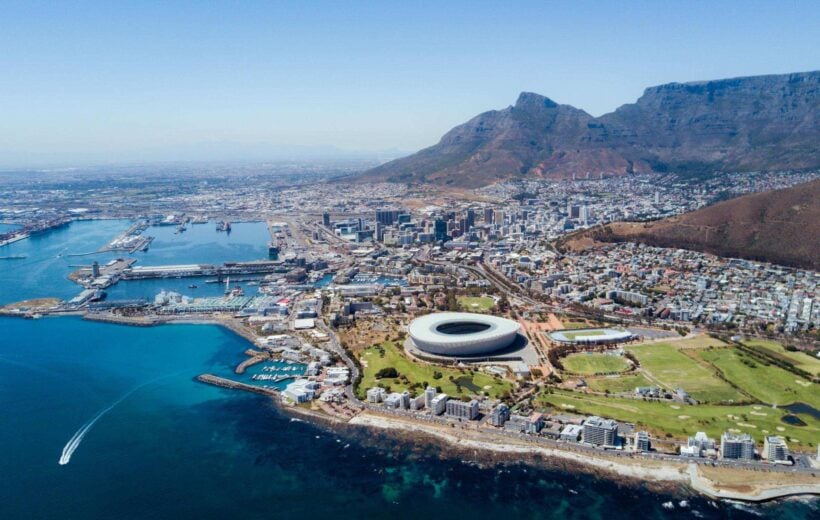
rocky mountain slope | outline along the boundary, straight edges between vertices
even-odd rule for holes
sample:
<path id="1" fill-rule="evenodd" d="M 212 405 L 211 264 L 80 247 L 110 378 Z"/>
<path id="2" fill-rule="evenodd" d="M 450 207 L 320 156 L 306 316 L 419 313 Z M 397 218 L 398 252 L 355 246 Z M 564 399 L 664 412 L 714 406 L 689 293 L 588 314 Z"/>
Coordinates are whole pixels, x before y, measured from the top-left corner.
<path id="1" fill-rule="evenodd" d="M 574 175 L 624 174 L 655 171 L 695 175 L 713 171 L 745 171 L 779 169 L 820 168 L 820 70 L 814 72 L 761 76 L 690 83 L 673 83 L 650 88 L 633 104 L 624 105 L 613 112 L 597 118 L 571 106 L 558 104 L 548 98 L 532 93 L 522 93 L 515 104 L 505 109 L 485 112 L 446 133 L 438 144 L 365 172 L 362 179 L 401 182 L 427 182 L 466 187 L 482 186 L 496 181 L 524 177 L 569 178 Z"/>
<path id="2" fill-rule="evenodd" d="M 661 247 L 671 247 L 701 251 L 728 257 L 738 257 L 818 270 L 820 267 L 820 179 L 785 189 L 748 195 L 709 206 L 690 213 L 650 223 L 614 223 L 603 227 L 587 230 L 568 239 L 565 246 L 590 245 L 594 242 L 638 242 Z"/>

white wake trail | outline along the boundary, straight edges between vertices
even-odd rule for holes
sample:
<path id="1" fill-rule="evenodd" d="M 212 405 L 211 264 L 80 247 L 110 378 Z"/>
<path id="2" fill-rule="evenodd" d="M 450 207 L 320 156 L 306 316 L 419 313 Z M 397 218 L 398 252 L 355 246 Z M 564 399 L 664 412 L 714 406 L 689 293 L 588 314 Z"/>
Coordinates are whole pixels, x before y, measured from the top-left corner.
<path id="1" fill-rule="evenodd" d="M 64 447 L 60 458 L 58 462 L 61 466 L 68 464 L 73 454 L 79 446 L 85 436 L 99 419 L 115 407 L 137 391 L 144 387 L 163 379 L 182 373 L 178 372 L 176 373 L 167 375 L 156 378 L 141 384 L 131 389 L 110 405 L 99 412 L 89 421 L 82 426 L 69 440 Z"/>

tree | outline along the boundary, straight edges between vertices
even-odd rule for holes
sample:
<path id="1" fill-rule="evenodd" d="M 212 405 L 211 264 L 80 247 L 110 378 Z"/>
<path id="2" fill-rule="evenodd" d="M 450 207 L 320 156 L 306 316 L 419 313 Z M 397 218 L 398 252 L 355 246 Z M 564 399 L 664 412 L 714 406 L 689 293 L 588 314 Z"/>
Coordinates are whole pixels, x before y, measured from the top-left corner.
<path id="1" fill-rule="evenodd" d="M 395 378 L 399 377 L 398 371 L 393 367 L 385 367 L 381 369 L 376 373 L 376 378 L 380 379 L 385 378 Z"/>

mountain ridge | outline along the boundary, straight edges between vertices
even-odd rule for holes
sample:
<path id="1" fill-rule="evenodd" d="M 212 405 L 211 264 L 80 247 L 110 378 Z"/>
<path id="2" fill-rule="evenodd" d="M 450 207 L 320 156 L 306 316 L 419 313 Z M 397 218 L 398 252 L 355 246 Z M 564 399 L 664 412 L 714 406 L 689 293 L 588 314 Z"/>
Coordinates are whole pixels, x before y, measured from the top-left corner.
<path id="1" fill-rule="evenodd" d="M 683 83 L 670 83 L 647 88 L 635 102 L 622 105 L 612 112 L 595 117 L 580 109 L 532 92 L 521 92 L 515 104 L 503 109 L 486 111 L 445 133 L 439 142 L 412 155 L 383 164 L 362 174 L 360 179 L 399 182 L 426 182 L 463 187 L 476 187 L 517 178 L 541 178 L 560 179 L 604 173 L 611 175 L 672 171 L 684 174 L 699 174 L 714 171 L 739 171 L 807 169 L 820 167 L 820 106 L 820 71 L 754 76 Z"/>

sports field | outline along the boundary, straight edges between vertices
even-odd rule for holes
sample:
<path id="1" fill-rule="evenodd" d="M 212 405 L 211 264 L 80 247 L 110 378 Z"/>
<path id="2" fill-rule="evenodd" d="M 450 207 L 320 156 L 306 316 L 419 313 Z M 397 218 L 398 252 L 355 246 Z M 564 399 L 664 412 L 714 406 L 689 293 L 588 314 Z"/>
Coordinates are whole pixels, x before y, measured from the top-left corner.
<path id="1" fill-rule="evenodd" d="M 711 363 L 723 373 L 726 379 L 764 403 L 781 406 L 798 402 L 802 402 L 820 409 L 820 388 L 805 379 L 774 365 L 765 365 L 760 361 L 736 348 L 727 347 L 703 350 L 698 352 L 703 359 Z"/>
<path id="2" fill-rule="evenodd" d="M 447 368 L 417 361 L 406 357 L 401 346 L 389 341 L 380 345 L 385 355 L 381 354 L 380 348 L 372 346 L 363 350 L 358 356 L 363 368 L 362 379 L 357 389 L 357 395 L 364 397 L 366 390 L 376 386 L 380 383 L 390 387 L 391 391 L 404 391 L 414 383 L 427 383 L 441 388 L 443 392 L 451 396 L 471 395 L 487 392 L 494 398 L 512 389 L 512 384 L 508 381 L 480 372 L 471 373 L 467 370 Z M 381 368 L 394 367 L 400 375 L 408 378 L 406 383 L 400 378 L 376 379 L 376 375 Z M 437 371 L 442 376 L 436 380 L 434 376 Z M 414 395 L 424 388 L 413 391 Z M 449 380 L 452 375 L 453 381 Z"/>
<path id="3" fill-rule="evenodd" d="M 485 312 L 493 308 L 495 304 L 494 300 L 492 298 L 485 296 L 478 297 L 460 296 L 458 299 L 459 304 L 464 311 L 469 312 Z"/>
<path id="4" fill-rule="evenodd" d="M 820 359 L 806 353 L 788 351 L 777 341 L 761 339 L 750 339 L 742 342 L 743 344 L 752 348 L 760 350 L 776 358 L 784 359 L 792 364 L 797 368 L 805 371 L 813 375 L 820 375 Z"/>
<path id="5" fill-rule="evenodd" d="M 571 412 L 605 417 L 626 422 L 632 422 L 658 436 L 668 433 L 681 439 L 703 430 L 711 436 L 717 438 L 725 431 L 746 432 L 752 434 L 759 446 L 764 435 L 783 435 L 791 445 L 809 448 L 820 443 L 820 422 L 806 414 L 799 415 L 807 426 L 792 426 L 781 421 L 781 417 L 788 413 L 784 410 L 758 405 L 731 406 L 727 405 L 702 405 L 690 406 L 671 403 L 646 401 L 634 399 L 597 396 L 555 389 L 552 393 L 539 394 L 538 402 L 549 406 L 560 412 Z"/>
<path id="6" fill-rule="evenodd" d="M 580 330 L 577 332 L 563 332 L 564 336 L 569 340 L 574 340 L 580 337 L 588 337 L 603 336 L 607 333 L 602 330 Z"/>
<path id="7" fill-rule="evenodd" d="M 700 362 L 686 354 L 689 350 L 679 350 L 678 345 L 684 342 L 671 342 L 640 345 L 626 348 L 636 356 L 648 378 L 663 387 L 672 390 L 683 388 L 695 399 L 701 402 L 717 403 L 722 402 L 731 403 L 748 402 L 749 400 L 729 384 L 718 377 L 713 368 L 706 363 Z"/>
<path id="8" fill-rule="evenodd" d="M 598 353 L 576 353 L 563 358 L 561 361 L 567 371 L 578 374 L 587 375 L 621 372 L 630 369 L 630 364 L 623 357 Z"/>

